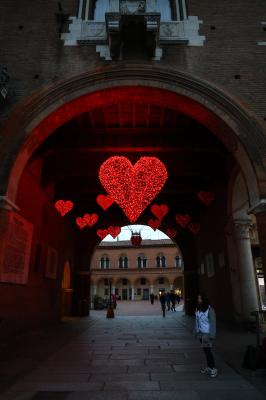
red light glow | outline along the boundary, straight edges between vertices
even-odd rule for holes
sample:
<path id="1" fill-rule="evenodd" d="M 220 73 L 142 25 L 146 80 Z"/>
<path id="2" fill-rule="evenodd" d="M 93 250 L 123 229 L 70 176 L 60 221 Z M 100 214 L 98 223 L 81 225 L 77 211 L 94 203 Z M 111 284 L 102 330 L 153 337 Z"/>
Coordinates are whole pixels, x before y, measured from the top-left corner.
<path id="1" fill-rule="evenodd" d="M 149 219 L 147 223 L 155 232 L 159 227 L 161 223 L 161 221 L 157 219 Z"/>
<path id="2" fill-rule="evenodd" d="M 191 219 L 191 218 L 188 214 L 184 214 L 184 215 L 179 214 L 177 215 L 176 216 L 176 220 L 177 224 L 179 224 L 182 228 L 186 228 L 186 227 L 189 223 Z"/>
<path id="3" fill-rule="evenodd" d="M 97 196 L 96 200 L 97 202 L 104 211 L 106 211 L 114 202 L 110 195 L 105 195 L 101 194 Z"/>
<path id="4" fill-rule="evenodd" d="M 151 206 L 151 211 L 155 217 L 159 219 L 161 221 L 164 217 L 169 211 L 169 209 L 167 205 L 165 204 L 159 205 L 155 204 Z"/>
<path id="5" fill-rule="evenodd" d="M 215 198 L 214 192 L 208 191 L 200 191 L 197 195 L 199 200 L 204 204 L 207 206 L 210 206 L 214 200 Z"/>

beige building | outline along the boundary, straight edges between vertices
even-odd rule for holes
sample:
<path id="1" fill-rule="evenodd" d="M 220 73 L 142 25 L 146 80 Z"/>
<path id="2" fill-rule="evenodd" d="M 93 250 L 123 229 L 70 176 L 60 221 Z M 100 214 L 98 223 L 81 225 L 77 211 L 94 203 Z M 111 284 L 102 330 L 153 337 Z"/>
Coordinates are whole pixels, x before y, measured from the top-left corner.
<path id="1" fill-rule="evenodd" d="M 108 297 L 110 285 L 111 284 L 112 293 L 116 293 L 117 297 L 122 300 L 148 300 L 151 293 L 158 296 L 160 291 L 169 291 L 173 289 L 183 295 L 183 261 L 179 248 L 169 239 L 163 240 L 143 240 L 141 247 L 133 247 L 130 241 L 103 242 L 97 247 L 92 259 L 90 268 L 91 274 L 91 290 L 92 298 L 97 295 L 103 298 Z"/>

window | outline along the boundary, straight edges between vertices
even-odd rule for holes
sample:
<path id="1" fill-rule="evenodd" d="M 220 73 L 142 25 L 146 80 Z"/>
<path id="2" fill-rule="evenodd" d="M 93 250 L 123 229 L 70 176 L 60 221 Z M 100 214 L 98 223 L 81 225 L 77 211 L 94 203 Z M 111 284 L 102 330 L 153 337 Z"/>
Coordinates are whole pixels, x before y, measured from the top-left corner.
<path id="1" fill-rule="evenodd" d="M 137 288 L 137 295 L 140 296 L 141 296 L 142 292 L 142 289 L 141 288 Z"/>
<path id="2" fill-rule="evenodd" d="M 110 265 L 110 261 L 108 256 L 102 256 L 100 260 L 100 268 L 103 269 L 108 269 Z"/>
<path id="3" fill-rule="evenodd" d="M 139 269 L 142 269 L 147 267 L 147 259 L 145 255 L 139 255 L 137 258 L 137 265 Z"/>
<path id="4" fill-rule="evenodd" d="M 105 13 L 109 11 L 109 0 L 97 0 L 93 2 L 95 3 L 94 13 L 94 18 L 96 21 L 103 22 L 105 21 Z"/>
<path id="5" fill-rule="evenodd" d="M 178 255 L 176 256 L 175 257 L 175 267 L 178 268 L 182 268 L 182 263 L 183 265 L 182 260 L 182 258 Z"/>
<path id="6" fill-rule="evenodd" d="M 120 255 L 118 264 L 120 269 L 124 269 L 128 268 L 128 258 L 125 256 L 121 256 Z"/>
<path id="7" fill-rule="evenodd" d="M 166 259 L 164 255 L 163 254 L 159 254 L 156 258 L 156 264 L 157 268 L 165 268 L 166 266 Z"/>
<path id="8" fill-rule="evenodd" d="M 163 22 L 172 20 L 172 13 L 171 0 L 157 0 L 157 12 L 160 12 L 161 14 L 161 21 Z"/>

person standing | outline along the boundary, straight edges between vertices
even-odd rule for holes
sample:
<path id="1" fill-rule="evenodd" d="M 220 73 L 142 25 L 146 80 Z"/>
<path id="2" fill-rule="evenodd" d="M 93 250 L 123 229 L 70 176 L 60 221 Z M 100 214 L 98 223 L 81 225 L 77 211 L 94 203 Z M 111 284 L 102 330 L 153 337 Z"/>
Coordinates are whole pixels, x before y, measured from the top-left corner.
<path id="1" fill-rule="evenodd" d="M 171 307 L 171 311 L 177 312 L 176 311 L 175 307 L 176 301 L 176 296 L 174 292 L 172 290 L 170 294 Z"/>
<path id="2" fill-rule="evenodd" d="M 162 311 L 163 313 L 163 317 L 165 317 L 166 303 L 166 296 L 164 292 L 163 291 L 160 295 L 160 299 Z"/>
<path id="3" fill-rule="evenodd" d="M 154 303 L 154 296 L 155 298 L 154 293 L 151 293 L 150 296 L 150 301 L 153 306 Z"/>
<path id="4" fill-rule="evenodd" d="M 195 321 L 196 326 L 195 327 L 196 335 L 200 340 L 201 345 L 207 361 L 207 366 L 201 370 L 201 373 L 207 374 L 213 378 L 218 375 L 218 371 L 216 367 L 214 358 L 212 352 L 213 339 L 215 338 L 216 334 L 216 317 L 214 309 L 211 306 L 207 298 L 201 295 L 198 295 L 195 316 L 196 316 Z"/>
<path id="5" fill-rule="evenodd" d="M 170 294 L 168 291 L 166 294 L 166 302 L 168 311 L 170 311 Z"/>

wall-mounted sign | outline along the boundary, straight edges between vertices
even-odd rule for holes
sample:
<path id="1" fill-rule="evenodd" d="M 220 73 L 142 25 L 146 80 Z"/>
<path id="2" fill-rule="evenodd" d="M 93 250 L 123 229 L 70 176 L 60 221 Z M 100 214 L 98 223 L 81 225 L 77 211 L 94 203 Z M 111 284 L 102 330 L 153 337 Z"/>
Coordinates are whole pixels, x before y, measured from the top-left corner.
<path id="1" fill-rule="evenodd" d="M 8 221 L 6 227 L 3 232 L 0 232 L 0 242 L 2 238 L 2 244 L 0 254 L 0 282 L 6 282 L 18 284 L 26 284 L 28 279 L 29 266 L 33 231 L 33 225 L 15 212 L 10 212 Z"/>

